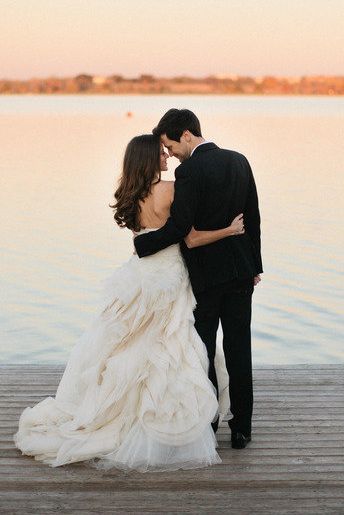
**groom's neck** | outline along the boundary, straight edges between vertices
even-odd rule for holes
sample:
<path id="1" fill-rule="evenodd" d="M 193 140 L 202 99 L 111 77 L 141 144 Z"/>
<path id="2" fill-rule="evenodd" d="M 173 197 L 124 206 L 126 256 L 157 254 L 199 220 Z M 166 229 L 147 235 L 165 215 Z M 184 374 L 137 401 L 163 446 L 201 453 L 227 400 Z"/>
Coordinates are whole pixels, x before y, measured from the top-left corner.
<path id="1" fill-rule="evenodd" d="M 205 142 L 205 138 L 201 137 L 193 136 L 191 141 L 190 143 L 191 151 L 192 151 L 201 143 Z"/>

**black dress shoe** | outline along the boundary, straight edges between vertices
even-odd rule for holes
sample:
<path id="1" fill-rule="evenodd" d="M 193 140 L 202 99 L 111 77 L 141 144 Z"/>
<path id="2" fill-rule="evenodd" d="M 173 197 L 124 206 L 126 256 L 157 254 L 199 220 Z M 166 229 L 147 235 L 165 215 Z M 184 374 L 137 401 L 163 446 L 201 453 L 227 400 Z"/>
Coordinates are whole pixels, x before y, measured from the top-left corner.
<path id="1" fill-rule="evenodd" d="M 247 444 L 251 441 L 251 435 L 246 436 L 244 435 L 240 432 L 233 432 L 231 438 L 231 444 L 232 448 L 236 449 L 240 449 L 245 448 Z"/>

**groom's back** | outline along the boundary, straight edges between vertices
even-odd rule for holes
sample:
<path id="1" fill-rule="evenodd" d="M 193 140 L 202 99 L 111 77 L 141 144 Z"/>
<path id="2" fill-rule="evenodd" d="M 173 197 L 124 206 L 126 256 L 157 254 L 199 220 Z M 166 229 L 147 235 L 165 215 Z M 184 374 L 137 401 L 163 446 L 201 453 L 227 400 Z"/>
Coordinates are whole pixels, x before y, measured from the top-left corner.
<path id="1" fill-rule="evenodd" d="M 249 172 L 246 159 L 243 155 L 233 151 L 216 148 L 199 152 L 191 158 L 190 165 L 194 169 L 198 179 L 200 198 L 200 208 L 197 214 L 197 225 L 196 229 L 203 230 L 215 229 L 225 227 L 232 221 L 232 219 L 244 210 L 249 182 Z"/>
<path id="2" fill-rule="evenodd" d="M 188 267 L 192 284 L 195 291 L 203 290 L 213 285 L 237 278 L 245 278 L 252 277 L 261 271 L 260 250 L 260 221 L 256 191 L 251 168 L 245 156 L 234 151 L 220 149 L 215 145 L 211 143 L 198 146 L 191 158 L 181 165 L 187 168 L 187 173 L 191 173 L 198 192 L 198 209 L 196 213 L 194 224 L 197 230 L 211 230 L 227 227 L 238 214 L 243 213 L 246 231 L 244 235 L 229 237 L 209 245 L 192 249 L 188 249 L 185 244 L 182 244 L 182 251 Z"/>

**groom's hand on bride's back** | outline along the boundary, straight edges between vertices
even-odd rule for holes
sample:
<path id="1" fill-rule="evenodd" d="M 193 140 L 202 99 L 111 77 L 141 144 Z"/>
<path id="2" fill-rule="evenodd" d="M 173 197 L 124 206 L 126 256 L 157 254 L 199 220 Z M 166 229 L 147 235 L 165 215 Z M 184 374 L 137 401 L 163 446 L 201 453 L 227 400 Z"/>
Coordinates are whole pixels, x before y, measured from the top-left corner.
<path id="1" fill-rule="evenodd" d="M 261 276 L 260 275 L 256 275 L 258 276 L 255 276 L 253 280 L 254 280 L 254 286 L 257 286 L 261 280 Z"/>

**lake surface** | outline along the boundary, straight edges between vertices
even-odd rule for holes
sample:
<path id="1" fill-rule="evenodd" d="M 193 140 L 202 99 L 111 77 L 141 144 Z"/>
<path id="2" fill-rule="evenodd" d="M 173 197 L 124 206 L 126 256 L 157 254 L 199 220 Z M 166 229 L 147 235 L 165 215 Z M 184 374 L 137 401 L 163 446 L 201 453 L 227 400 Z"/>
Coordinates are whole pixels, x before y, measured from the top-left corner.
<path id="1" fill-rule="evenodd" d="M 253 332 L 253 364 L 324 363 L 344 362 L 343 320 L 344 188 L 344 97 L 150 96 L 1 96 L 0 101 L 0 167 L 1 177 L 0 200 L 1 274 L 0 349 L 2 362 L 65 362 L 72 347 L 97 313 L 102 281 L 132 253 L 131 232 L 116 227 L 109 208 L 126 144 L 134 135 L 150 132 L 164 112 L 171 107 L 187 107 L 195 111 L 201 119 L 204 136 L 221 146 L 243 152 L 251 163 L 259 192 L 262 222 L 262 245 L 265 274 L 254 295 Z M 177 162 L 170 158 L 167 178 L 172 178 Z"/>

